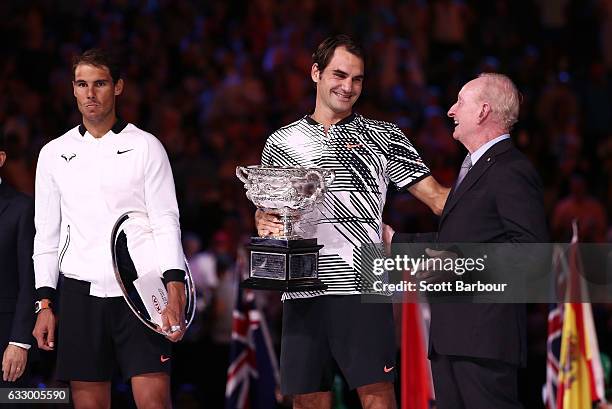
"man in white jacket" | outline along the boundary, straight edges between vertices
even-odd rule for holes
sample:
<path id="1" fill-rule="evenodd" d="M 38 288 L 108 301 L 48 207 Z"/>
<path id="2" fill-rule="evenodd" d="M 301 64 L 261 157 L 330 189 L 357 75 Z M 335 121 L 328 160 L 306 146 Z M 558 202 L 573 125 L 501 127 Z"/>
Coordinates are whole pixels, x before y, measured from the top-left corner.
<path id="1" fill-rule="evenodd" d="M 185 267 L 180 238 L 179 216 L 171 168 L 164 148 L 154 136 L 118 118 L 115 107 L 116 97 L 122 93 L 124 85 L 119 68 L 113 57 L 101 49 L 92 49 L 76 58 L 73 67 L 73 88 L 78 108 L 82 115 L 82 123 L 46 145 L 41 149 L 36 174 L 34 264 L 38 300 L 36 304 L 37 318 L 34 334 L 41 349 L 52 350 L 57 345 L 57 379 L 69 381 L 75 408 L 110 408 L 111 379 L 116 365 L 124 376 L 130 379 L 136 404 L 140 408 L 171 407 L 169 381 L 171 357 L 171 341 L 176 342 L 183 337 L 185 297 L 184 285 Z M 109 242 L 114 222 L 127 211 L 145 213 L 149 220 L 154 240 L 155 253 L 150 255 L 158 264 L 168 291 L 169 303 L 162 316 L 167 336 L 162 336 L 143 326 L 131 312 L 123 299 L 121 290 L 114 276 Z M 54 299 L 60 271 L 63 275 L 59 304 L 59 338 L 55 334 L 56 319 Z"/>

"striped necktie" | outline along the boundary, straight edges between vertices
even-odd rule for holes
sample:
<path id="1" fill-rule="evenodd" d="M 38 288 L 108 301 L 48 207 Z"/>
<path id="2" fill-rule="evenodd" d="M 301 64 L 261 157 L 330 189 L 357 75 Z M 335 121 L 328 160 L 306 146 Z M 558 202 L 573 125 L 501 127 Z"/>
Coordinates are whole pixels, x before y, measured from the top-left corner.
<path id="1" fill-rule="evenodd" d="M 471 169 L 472 165 L 471 157 L 469 153 L 468 153 L 465 158 L 461 166 L 461 167 L 457 180 L 455 184 L 455 190 L 457 190 L 459 186 L 462 182 L 469 170 Z"/>

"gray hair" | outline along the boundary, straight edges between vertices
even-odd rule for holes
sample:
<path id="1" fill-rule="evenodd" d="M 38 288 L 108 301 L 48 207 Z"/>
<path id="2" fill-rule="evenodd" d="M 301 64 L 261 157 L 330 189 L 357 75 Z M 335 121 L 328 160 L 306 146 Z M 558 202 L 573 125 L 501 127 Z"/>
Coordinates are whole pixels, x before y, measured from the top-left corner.
<path id="1" fill-rule="evenodd" d="M 486 81 L 481 90 L 480 98 L 490 104 L 492 112 L 508 131 L 511 129 L 518 119 L 521 96 L 516 86 L 508 76 L 497 73 L 481 73 L 477 78 L 482 78 Z"/>

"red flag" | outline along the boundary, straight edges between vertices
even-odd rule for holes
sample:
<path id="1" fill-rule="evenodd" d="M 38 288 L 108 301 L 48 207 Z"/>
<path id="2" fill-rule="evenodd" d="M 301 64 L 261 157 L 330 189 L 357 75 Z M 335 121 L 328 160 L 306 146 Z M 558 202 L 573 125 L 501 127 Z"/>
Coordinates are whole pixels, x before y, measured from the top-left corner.
<path id="1" fill-rule="evenodd" d="M 433 391 L 430 367 L 427 357 L 427 353 L 425 331 L 421 309 L 421 305 L 417 303 L 404 302 L 402 306 L 401 369 L 401 409 L 430 409 L 430 400 L 433 400 Z"/>

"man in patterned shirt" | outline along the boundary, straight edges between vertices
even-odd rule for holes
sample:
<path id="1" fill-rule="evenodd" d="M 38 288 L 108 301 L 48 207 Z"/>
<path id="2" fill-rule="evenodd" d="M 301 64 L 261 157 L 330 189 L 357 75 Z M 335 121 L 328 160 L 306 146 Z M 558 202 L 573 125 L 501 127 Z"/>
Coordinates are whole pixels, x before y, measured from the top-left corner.
<path id="1" fill-rule="evenodd" d="M 316 237 L 323 246 L 319 258 L 319 278 L 329 287 L 324 291 L 289 293 L 283 295 L 283 328 L 281 352 L 281 391 L 287 395 L 294 395 L 294 408 L 330 408 L 332 399 L 330 391 L 336 368 L 341 371 L 351 389 L 356 388 L 364 408 L 396 408 L 393 385 L 396 353 L 392 307 L 389 303 L 363 303 L 360 297 L 364 289 L 360 274 L 362 245 L 381 242 L 382 215 L 389 181 L 398 188 L 407 190 L 430 207 L 436 214 L 440 214 L 449 191 L 437 183 L 411 143 L 395 124 L 368 119 L 351 111 L 360 94 L 364 78 L 364 61 L 362 49 L 347 35 L 339 35 L 325 39 L 314 52 L 311 76 L 317 88 L 314 113 L 280 129 L 269 137 L 262 155 L 262 164 L 268 166 L 288 166 L 319 167 L 335 170 L 336 178 L 326 195 L 323 203 L 301 220 L 299 233 L 305 238 Z M 276 215 L 256 211 L 256 223 L 260 236 L 279 235 L 281 225 Z"/>

